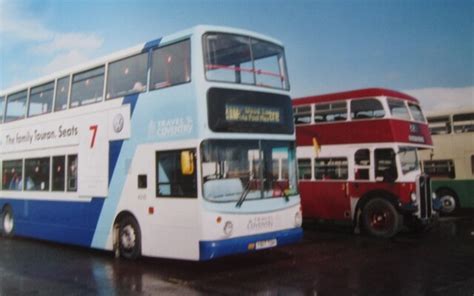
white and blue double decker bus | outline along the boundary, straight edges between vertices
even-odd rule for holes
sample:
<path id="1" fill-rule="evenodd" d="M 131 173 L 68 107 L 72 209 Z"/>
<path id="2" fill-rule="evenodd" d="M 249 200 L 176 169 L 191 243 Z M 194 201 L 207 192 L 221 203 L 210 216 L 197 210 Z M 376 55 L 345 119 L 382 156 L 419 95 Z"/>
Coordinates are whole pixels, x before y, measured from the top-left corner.
<path id="1" fill-rule="evenodd" d="M 302 236 L 300 199 L 297 189 L 295 141 L 288 79 L 283 45 L 274 39 L 248 31 L 212 26 L 198 26 L 112 55 L 84 65 L 0 92 L 0 161 L 2 181 L 0 195 L 0 230 L 4 237 L 15 235 L 114 251 L 126 258 L 135 258 L 139 255 L 194 260 L 206 260 L 227 255 L 265 249 L 298 241 Z"/>

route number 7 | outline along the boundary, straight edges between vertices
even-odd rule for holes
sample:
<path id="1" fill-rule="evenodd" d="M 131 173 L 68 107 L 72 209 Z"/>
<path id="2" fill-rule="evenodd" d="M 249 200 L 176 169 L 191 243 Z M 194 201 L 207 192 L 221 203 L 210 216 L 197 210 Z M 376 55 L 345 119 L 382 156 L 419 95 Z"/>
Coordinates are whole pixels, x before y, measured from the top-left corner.
<path id="1" fill-rule="evenodd" d="M 89 130 L 92 131 L 92 135 L 90 147 L 92 149 L 94 147 L 97 133 L 98 127 L 98 125 L 93 125 L 89 127 Z"/>

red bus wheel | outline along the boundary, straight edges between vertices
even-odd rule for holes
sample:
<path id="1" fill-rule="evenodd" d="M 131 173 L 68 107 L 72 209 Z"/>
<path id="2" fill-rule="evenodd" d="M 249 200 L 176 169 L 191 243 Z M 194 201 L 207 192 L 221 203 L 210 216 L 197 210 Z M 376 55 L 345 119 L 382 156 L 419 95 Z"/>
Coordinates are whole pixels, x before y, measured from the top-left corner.
<path id="1" fill-rule="evenodd" d="M 374 198 L 368 202 L 365 206 L 362 211 L 362 223 L 366 232 L 372 236 L 384 238 L 388 238 L 392 237 L 398 233 L 401 223 L 402 218 L 399 214 L 395 208 L 390 202 L 385 199 L 379 198 Z"/>

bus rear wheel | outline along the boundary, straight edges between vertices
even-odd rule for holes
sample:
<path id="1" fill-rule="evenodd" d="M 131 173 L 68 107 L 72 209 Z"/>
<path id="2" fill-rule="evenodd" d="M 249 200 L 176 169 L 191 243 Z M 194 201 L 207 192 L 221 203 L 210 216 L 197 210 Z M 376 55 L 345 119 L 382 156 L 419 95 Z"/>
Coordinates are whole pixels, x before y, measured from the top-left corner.
<path id="1" fill-rule="evenodd" d="M 6 206 L 1 213 L 0 217 L 1 227 L 0 231 L 2 235 L 8 237 L 12 237 L 14 232 L 15 222 L 13 213 L 12 209 L 8 206 Z"/>
<path id="2" fill-rule="evenodd" d="M 364 207 L 362 211 L 362 224 L 366 232 L 370 235 L 376 237 L 384 238 L 388 238 L 392 237 L 397 234 L 400 228 L 402 218 L 395 208 L 390 202 L 385 199 L 381 198 L 374 198 L 367 203 Z"/>
<path id="3" fill-rule="evenodd" d="M 126 216 L 120 220 L 119 225 L 119 238 L 118 236 L 120 254 L 123 258 L 130 259 L 135 259 L 141 256 L 141 236 L 140 229 L 138 223 L 134 217 L 130 216 Z"/>

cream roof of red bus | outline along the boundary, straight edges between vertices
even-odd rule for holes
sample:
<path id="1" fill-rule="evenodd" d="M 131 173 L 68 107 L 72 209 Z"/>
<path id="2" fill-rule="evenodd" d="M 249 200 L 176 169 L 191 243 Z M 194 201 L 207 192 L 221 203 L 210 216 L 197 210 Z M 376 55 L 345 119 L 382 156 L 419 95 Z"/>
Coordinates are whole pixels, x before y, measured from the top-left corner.
<path id="1" fill-rule="evenodd" d="M 353 90 L 342 92 L 325 94 L 313 96 L 309 96 L 300 98 L 293 99 L 293 105 L 295 106 L 308 104 L 320 102 L 325 102 L 338 101 L 346 99 L 354 99 L 381 96 L 393 97 L 403 99 L 419 104 L 417 99 L 404 93 L 393 90 L 381 88 L 369 88 L 365 89 Z"/>

